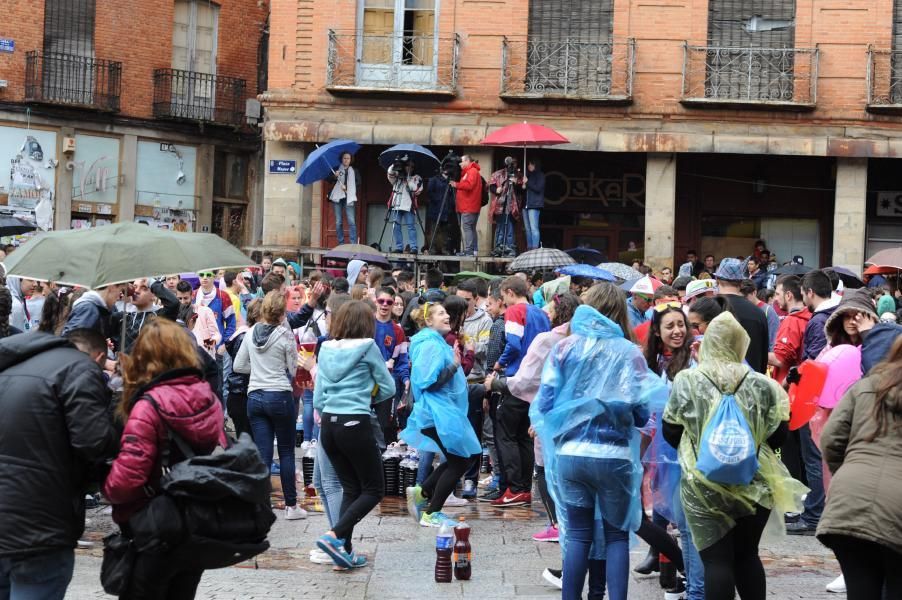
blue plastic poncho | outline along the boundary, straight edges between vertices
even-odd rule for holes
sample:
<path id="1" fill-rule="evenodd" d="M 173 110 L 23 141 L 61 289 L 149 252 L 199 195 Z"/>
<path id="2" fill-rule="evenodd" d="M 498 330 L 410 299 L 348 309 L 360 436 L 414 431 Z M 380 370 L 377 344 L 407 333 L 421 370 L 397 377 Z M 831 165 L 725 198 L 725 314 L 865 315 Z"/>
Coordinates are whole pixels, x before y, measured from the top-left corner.
<path id="1" fill-rule="evenodd" d="M 453 351 L 439 333 L 429 327 L 412 336 L 409 350 L 411 365 L 411 389 L 414 400 L 414 408 L 405 428 L 399 436 L 410 445 L 420 451 L 442 452 L 433 439 L 421 433 L 423 429 L 434 427 L 445 449 L 454 455 L 466 457 L 481 453 L 481 446 L 467 418 L 468 406 L 468 389 L 463 370 L 459 367 L 451 380 L 434 390 L 427 389 L 434 384 L 443 370 L 454 361 Z"/>
<path id="2" fill-rule="evenodd" d="M 624 337 L 620 326 L 585 304 L 577 309 L 571 322 L 571 335 L 556 345 L 545 364 L 541 386 L 530 410 L 531 421 L 541 441 L 549 490 L 557 504 L 584 506 L 584 496 L 561 476 L 560 457 L 584 457 L 595 473 L 603 477 L 605 493 L 595 497 L 596 525 L 602 518 L 620 530 L 634 531 L 638 529 L 642 513 L 640 490 L 643 470 L 639 457 L 639 427 L 645 425 L 650 412 L 662 410 L 667 398 L 667 389 L 660 378 L 649 370 L 639 348 Z M 601 527 L 597 526 L 592 558 L 604 558 L 604 541 Z M 560 510 L 558 514 L 563 535 L 562 542 L 566 544 L 567 510 Z"/>

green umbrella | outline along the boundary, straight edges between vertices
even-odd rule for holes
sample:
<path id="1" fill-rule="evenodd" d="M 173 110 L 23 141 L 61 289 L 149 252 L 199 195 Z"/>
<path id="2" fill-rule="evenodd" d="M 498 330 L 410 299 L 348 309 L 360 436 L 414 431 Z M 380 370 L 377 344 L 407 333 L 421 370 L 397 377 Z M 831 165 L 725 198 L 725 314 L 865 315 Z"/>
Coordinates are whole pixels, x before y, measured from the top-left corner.
<path id="1" fill-rule="evenodd" d="M 463 271 L 458 273 L 451 278 L 451 285 L 458 285 L 461 281 L 472 278 L 480 278 L 489 281 L 495 280 L 498 276 L 482 272 Z"/>
<path id="2" fill-rule="evenodd" d="M 41 233 L 12 253 L 4 263 L 7 275 L 94 289 L 114 284 L 130 282 L 138 278 L 163 276 L 183 272 L 199 272 L 220 269 L 238 269 L 253 265 L 253 261 L 239 250 L 218 236 L 211 234 L 177 232 L 153 228 L 139 223 L 126 222 L 87 230 L 69 230 Z"/>

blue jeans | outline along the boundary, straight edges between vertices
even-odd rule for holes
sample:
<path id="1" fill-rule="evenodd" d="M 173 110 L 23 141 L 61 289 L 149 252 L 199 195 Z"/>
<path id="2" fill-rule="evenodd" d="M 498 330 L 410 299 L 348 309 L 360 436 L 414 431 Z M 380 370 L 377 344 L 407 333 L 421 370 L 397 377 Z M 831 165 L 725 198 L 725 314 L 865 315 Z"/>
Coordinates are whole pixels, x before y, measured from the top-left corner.
<path id="1" fill-rule="evenodd" d="M 418 242 L 417 233 L 415 225 L 415 214 L 411 211 L 394 210 L 391 216 L 393 225 L 392 226 L 393 252 L 402 252 L 404 245 L 402 231 L 402 226 L 405 226 L 407 230 L 408 243 L 412 251 L 416 251 L 418 247 Z"/>
<path id="2" fill-rule="evenodd" d="M 227 351 L 222 354 L 222 392 L 223 400 L 226 404 L 226 408 L 228 406 L 229 384 L 229 378 L 232 372 L 232 362 L 231 357 Z"/>
<path id="3" fill-rule="evenodd" d="M 304 390 L 302 395 L 303 409 L 303 427 L 304 441 L 307 442 L 318 438 L 319 428 L 314 419 L 313 396 L 313 390 L 308 388 Z"/>
<path id="4" fill-rule="evenodd" d="M 339 479 L 325 450 L 321 444 L 317 444 L 313 477 L 313 485 L 321 499 L 330 528 L 338 521 L 343 497 L 343 490 Z"/>
<path id="5" fill-rule="evenodd" d="M 496 215 L 496 224 L 495 247 L 514 247 L 514 219 L 509 215 Z"/>
<path id="6" fill-rule="evenodd" d="M 804 511 L 800 518 L 808 525 L 814 526 L 818 524 L 825 505 L 825 494 L 823 480 L 821 452 L 813 441 L 811 434 L 810 426 L 806 425 L 799 429 L 800 435 L 800 450 L 810 491 L 804 500 Z"/>
<path id="7" fill-rule="evenodd" d="M 705 600 L 704 566 L 698 551 L 694 544 L 678 492 L 675 497 L 674 509 L 676 521 L 681 535 L 680 539 L 686 578 L 686 600 Z"/>
<path id="8" fill-rule="evenodd" d="M 540 247 L 540 209 L 525 209 L 523 214 L 524 216 L 524 224 L 528 250 L 535 249 Z"/>
<path id="9" fill-rule="evenodd" d="M 349 227 L 350 238 L 349 243 L 357 243 L 356 212 L 356 204 L 348 204 L 345 197 L 338 202 L 331 202 L 335 218 L 338 244 L 345 243 L 343 227 L 343 213 L 346 214 Z"/>
<path id="10" fill-rule="evenodd" d="M 248 393 L 248 415 L 254 439 L 265 465 L 271 465 L 273 458 L 273 440 L 277 440 L 279 458 L 280 476 L 286 507 L 295 506 L 297 502 L 295 456 L 296 416 L 296 406 L 291 391 L 275 391 L 255 390 Z"/>
<path id="11" fill-rule="evenodd" d="M 0 600 L 62 600 L 73 575 L 74 565 L 74 551 L 69 548 L 45 553 L 14 558 L 10 557 L 0 558 Z"/>

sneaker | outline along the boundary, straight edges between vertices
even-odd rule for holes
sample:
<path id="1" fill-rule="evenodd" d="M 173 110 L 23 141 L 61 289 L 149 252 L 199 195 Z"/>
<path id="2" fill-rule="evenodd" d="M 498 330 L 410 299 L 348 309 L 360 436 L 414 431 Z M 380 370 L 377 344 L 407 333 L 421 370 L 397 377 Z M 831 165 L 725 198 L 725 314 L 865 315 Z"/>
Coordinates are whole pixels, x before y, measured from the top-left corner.
<path id="1" fill-rule="evenodd" d="M 85 497 L 85 509 L 92 509 L 97 508 L 100 504 L 97 496 L 88 493 Z"/>
<path id="2" fill-rule="evenodd" d="M 362 555 L 352 551 L 349 555 L 350 557 L 351 563 L 350 567 L 335 565 L 333 568 L 334 571 L 347 571 L 351 569 L 360 568 L 366 566 L 368 563 L 366 557 Z"/>
<path id="3" fill-rule="evenodd" d="M 665 600 L 686 600 L 686 589 L 684 579 L 679 576 L 674 587 L 665 590 L 664 597 Z"/>
<path id="4" fill-rule="evenodd" d="M 504 492 L 504 494 L 491 502 L 491 507 L 507 507 L 522 506 L 531 504 L 531 494 L 527 492 L 514 493 L 509 489 Z"/>
<path id="5" fill-rule="evenodd" d="M 448 497 L 444 503 L 443 507 L 459 507 L 468 506 L 469 502 L 465 499 L 452 494 L 448 496 Z"/>
<path id="6" fill-rule="evenodd" d="M 280 475 L 280 466 L 276 463 L 272 463 L 270 473 L 271 471 L 271 475 Z"/>
<path id="7" fill-rule="evenodd" d="M 449 527 L 454 527 L 457 522 L 438 510 L 437 512 L 429 513 L 423 512 L 422 516 L 419 522 L 420 525 L 426 527 L 440 527 L 445 524 L 449 524 Z"/>
<path id="8" fill-rule="evenodd" d="M 492 502 L 503 496 L 504 491 L 499 488 L 497 489 L 491 490 L 482 495 L 477 498 L 478 501 L 483 502 Z"/>
<path id="9" fill-rule="evenodd" d="M 423 512 L 428 504 L 427 500 L 423 495 L 420 485 L 415 486 L 406 488 L 406 495 L 408 512 L 414 519 L 418 523 L 420 523 Z"/>
<path id="10" fill-rule="evenodd" d="M 791 535 L 814 536 L 816 531 L 816 526 L 813 526 L 800 519 L 799 521 L 791 523 L 786 523 L 786 528 L 787 534 Z"/>
<path id="11" fill-rule="evenodd" d="M 532 536 L 532 540 L 539 542 L 559 542 L 559 532 L 556 526 L 549 526 L 544 530 Z"/>
<path id="12" fill-rule="evenodd" d="M 842 574 L 831 582 L 826 585 L 826 591 L 833 593 L 846 593 L 847 590 L 843 575 Z"/>
<path id="13" fill-rule="evenodd" d="M 316 564 L 333 564 L 333 560 L 328 554 L 317 548 L 312 550 L 311 550 L 309 555 L 310 561 Z"/>
<path id="14" fill-rule="evenodd" d="M 345 550 L 344 545 L 345 541 L 329 535 L 324 534 L 316 542 L 318 548 L 328 555 L 332 560 L 336 566 L 350 568 L 353 566 L 353 557 Z"/>
<path id="15" fill-rule="evenodd" d="M 486 477 L 480 480 L 479 479 L 478 485 L 481 487 L 486 487 L 490 485 L 494 480 L 495 476 L 490 474 Z"/>
<path id="16" fill-rule="evenodd" d="M 801 516 L 801 513 L 789 512 L 784 514 L 784 523 L 791 523 L 798 522 Z"/>
<path id="17" fill-rule="evenodd" d="M 288 506 L 285 508 L 284 519 L 287 520 L 299 520 L 307 518 L 307 511 L 299 506 L 295 505 L 296 506 Z"/>
<path id="18" fill-rule="evenodd" d="M 465 480 L 462 492 L 461 493 L 461 498 L 467 499 L 471 499 L 476 497 L 476 482 L 472 480 Z"/>
<path id="19" fill-rule="evenodd" d="M 546 568 L 543 572 L 542 576 L 544 580 L 550 584 L 558 589 L 562 589 L 562 570 Z"/>

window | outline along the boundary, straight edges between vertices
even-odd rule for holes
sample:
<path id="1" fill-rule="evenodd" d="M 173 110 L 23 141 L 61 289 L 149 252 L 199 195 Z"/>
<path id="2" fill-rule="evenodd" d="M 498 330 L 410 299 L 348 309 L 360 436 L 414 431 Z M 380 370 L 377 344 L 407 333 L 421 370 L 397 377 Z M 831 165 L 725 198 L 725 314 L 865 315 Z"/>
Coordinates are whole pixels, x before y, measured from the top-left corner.
<path id="1" fill-rule="evenodd" d="M 396 78 L 398 84 L 404 86 L 430 85 L 435 82 L 437 65 L 438 39 L 436 35 L 438 0 L 362 0 L 360 5 L 362 26 L 358 34 L 358 61 L 360 66 L 356 77 L 360 84 L 380 86 Z"/>
<path id="2" fill-rule="evenodd" d="M 219 7 L 208 0 L 176 0 L 174 14 L 172 67 L 176 70 L 171 83 L 172 97 L 172 105 L 181 107 L 179 116 L 185 118 L 212 121 L 215 115 L 216 84 L 215 80 Z"/>
<path id="3" fill-rule="evenodd" d="M 44 99 L 79 104 L 93 104 L 94 76 L 93 68 L 95 17 L 95 0 L 45 0 L 42 83 Z"/>
<path id="4" fill-rule="evenodd" d="M 706 97 L 712 98 L 792 101 L 794 96 L 794 66 L 795 0 L 709 0 L 707 70 L 705 86 Z"/>
<path id="5" fill-rule="evenodd" d="M 214 160 L 214 197 L 247 201 L 248 156 L 243 154 L 235 154 L 224 152 L 216 152 Z"/>

